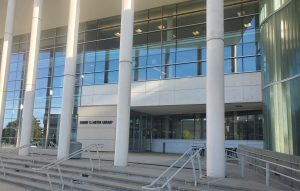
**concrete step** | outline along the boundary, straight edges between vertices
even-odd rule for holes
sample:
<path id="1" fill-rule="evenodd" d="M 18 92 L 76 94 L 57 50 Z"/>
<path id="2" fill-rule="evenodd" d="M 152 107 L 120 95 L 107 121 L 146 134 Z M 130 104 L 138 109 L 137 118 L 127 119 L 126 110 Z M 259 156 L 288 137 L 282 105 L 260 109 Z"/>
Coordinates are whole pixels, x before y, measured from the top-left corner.
<path id="1" fill-rule="evenodd" d="M 62 170 L 62 174 L 66 187 L 75 187 L 82 190 L 98 190 L 101 188 L 101 190 L 117 189 L 126 190 L 141 190 L 141 186 L 123 181 L 117 181 L 112 176 L 112 179 L 102 179 L 98 177 L 91 173 L 84 173 L 86 175 L 90 176 L 87 178 L 80 176 L 82 173 L 81 171 L 66 171 Z M 30 179 L 30 182 L 42 182 L 49 185 L 46 174 L 46 172 L 34 171 L 30 168 L 23 167 L 21 166 L 7 165 L 5 171 L 7 176 L 12 176 L 19 177 L 25 179 Z M 60 186 L 60 178 L 58 173 L 53 168 L 49 173 L 54 185 L 57 187 Z M 80 188 L 80 185 L 85 185 L 84 189 Z M 79 185 L 73 185 L 77 183 Z"/>
<path id="2" fill-rule="evenodd" d="M 51 191 L 50 186 L 47 178 L 45 174 L 39 173 L 25 172 L 25 169 L 12 169 L 6 169 L 6 176 L 0 176 L 1 180 L 20 185 L 31 190 L 47 191 Z M 63 190 L 90 191 L 97 191 L 101 190 L 106 191 L 112 191 L 113 189 L 104 186 L 88 184 L 90 183 L 82 178 L 81 179 L 77 177 L 64 174 L 63 178 L 64 178 L 65 189 Z M 51 179 L 54 190 L 61 190 L 61 183 L 58 175 L 53 175 L 52 173 Z M 75 181 L 70 181 L 72 180 L 77 180 Z"/>
<path id="3" fill-rule="evenodd" d="M 150 183 L 167 168 L 166 167 L 152 165 L 150 169 L 148 165 L 140 165 L 135 166 L 131 163 L 129 168 L 114 168 L 111 161 L 102 161 L 102 165 L 100 170 L 96 170 L 92 173 L 88 172 L 90 165 L 88 160 L 70 160 L 62 164 L 61 168 L 66 185 L 67 188 L 75 185 L 73 184 L 68 185 L 68 182 L 75 180 L 79 183 L 76 188 L 80 187 L 79 185 L 85 185 L 85 188 L 89 187 L 91 191 L 94 185 L 99 190 L 100 186 L 102 189 L 123 190 L 141 190 L 141 187 Z M 35 159 L 35 163 L 32 164 L 32 157 L 23 157 L 15 156 L 11 157 L 9 156 L 3 160 L 7 169 L 11 170 L 10 174 L 17 173 L 22 180 L 21 173 L 24 178 L 32 178 L 31 181 L 37 181 L 44 182 L 44 184 L 48 184 L 47 178 L 45 173 L 37 172 L 33 172 L 31 168 L 38 168 L 54 160 L 39 158 Z M 173 179 L 172 184 L 173 190 L 198 190 L 192 186 L 194 180 L 190 178 L 179 178 L 181 177 Z M 52 178 L 54 178 L 54 185 L 59 186 L 59 177 L 53 168 L 50 172 Z M 87 179 L 79 176 L 82 172 L 89 173 L 91 177 Z M 191 175 L 193 173 L 189 170 Z M 31 176 L 33 173 L 35 177 Z M 17 168 L 18 172 L 15 172 Z"/>

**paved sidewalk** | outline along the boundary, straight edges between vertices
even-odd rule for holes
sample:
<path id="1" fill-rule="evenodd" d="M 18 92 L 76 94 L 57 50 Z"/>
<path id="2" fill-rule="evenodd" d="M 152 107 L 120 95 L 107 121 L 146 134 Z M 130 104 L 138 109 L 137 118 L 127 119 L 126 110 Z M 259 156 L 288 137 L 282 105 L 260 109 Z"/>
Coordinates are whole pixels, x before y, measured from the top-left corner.
<path id="1" fill-rule="evenodd" d="M 0 181 L 0 191 L 27 191 L 26 189 L 19 186 L 14 185 Z"/>

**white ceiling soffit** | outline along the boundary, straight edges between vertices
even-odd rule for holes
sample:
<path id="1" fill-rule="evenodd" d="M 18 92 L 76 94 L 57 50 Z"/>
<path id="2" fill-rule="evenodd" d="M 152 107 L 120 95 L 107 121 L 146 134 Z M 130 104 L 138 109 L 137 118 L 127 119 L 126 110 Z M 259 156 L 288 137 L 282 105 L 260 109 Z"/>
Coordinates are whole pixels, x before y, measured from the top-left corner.
<path id="1" fill-rule="evenodd" d="M 120 15 L 121 7 L 121 0 L 81 0 L 81 7 L 80 22 L 82 22 L 102 18 L 118 15 Z M 67 25 L 68 18 L 68 14 L 69 0 L 44 0 L 43 12 L 42 19 L 42 29 L 48 29 Z M 17 0 L 15 21 L 14 30 L 14 35 L 29 33 L 31 28 L 31 24 L 32 10 L 33 0 Z M 172 4 L 187 1 L 185 0 L 135 0 L 135 10 L 138 11 L 170 4 Z M 7 0 L 0 0 L 0 37 L 2 39 L 5 25 L 5 19 L 7 4 Z"/>
<path id="2" fill-rule="evenodd" d="M 149 106 L 131 107 L 131 110 L 139 112 L 146 113 L 154 115 L 160 115 L 175 114 L 179 114 L 200 113 L 205 113 L 206 111 L 206 105 L 201 104 L 203 105 L 180 105 L 160 106 Z M 235 103 L 225 104 L 225 111 L 236 111 L 255 110 L 262 110 L 262 103 L 256 102 L 252 102 L 254 103 Z"/>

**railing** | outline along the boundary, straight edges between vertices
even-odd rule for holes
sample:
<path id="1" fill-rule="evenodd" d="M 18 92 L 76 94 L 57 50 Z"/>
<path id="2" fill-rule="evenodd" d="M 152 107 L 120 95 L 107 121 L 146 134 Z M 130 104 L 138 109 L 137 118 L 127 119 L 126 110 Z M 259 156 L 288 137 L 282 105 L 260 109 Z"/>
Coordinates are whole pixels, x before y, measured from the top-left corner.
<path id="1" fill-rule="evenodd" d="M 291 171 L 295 173 L 299 173 L 300 176 L 300 170 L 291 168 L 291 167 L 286 166 L 269 161 L 256 157 L 255 157 L 245 154 L 231 150 L 225 149 L 226 153 L 228 158 L 234 158 L 236 159 L 240 162 L 241 172 L 240 172 L 242 177 L 246 176 L 245 175 L 245 169 L 246 163 L 247 163 L 258 168 L 265 170 L 265 183 L 268 187 L 270 184 L 270 174 L 271 172 L 277 175 L 280 175 L 291 180 L 293 180 L 300 183 L 300 179 L 298 179 L 282 173 L 277 170 L 275 170 L 278 167 Z M 261 162 L 265 164 L 265 166 L 260 166 L 262 165 L 255 164 L 247 160 L 246 159 L 246 158 L 253 159 Z M 275 167 L 277 167 L 271 169 L 270 166 L 271 165 Z"/>
<path id="2" fill-rule="evenodd" d="M 91 167 L 91 171 L 93 172 L 95 168 L 91 154 L 91 150 L 95 148 L 97 153 L 98 161 L 98 166 L 100 170 L 100 161 L 99 146 L 100 148 L 101 144 L 93 144 L 88 146 L 74 152 L 63 158 L 52 162 L 39 168 L 35 168 L 32 170 L 39 171 L 46 171 L 46 173 L 49 184 L 51 191 L 53 191 L 53 186 L 52 181 L 50 175 L 50 169 L 56 168 L 58 172 L 58 175 L 60 180 L 61 186 L 61 190 L 63 190 L 65 186 L 65 185 L 61 170 L 60 165 L 64 162 L 85 152 L 88 152 L 89 159 Z"/>
<path id="3" fill-rule="evenodd" d="M 19 152 L 18 151 L 26 148 L 30 148 L 31 146 L 35 146 L 31 144 L 27 144 L 29 145 L 26 145 L 19 147 L 14 148 L 14 150 L 5 150 L 5 152 L 0 152 L 0 164 L 3 171 L 3 175 L 5 176 L 6 175 L 5 170 L 5 166 L 3 161 L 3 157 L 8 157 L 7 155 L 15 154 Z M 32 161 L 34 164 L 34 159 L 32 154 L 31 158 L 32 156 Z"/>
<path id="4" fill-rule="evenodd" d="M 202 176 L 202 173 L 200 156 L 200 152 L 203 151 L 204 147 L 192 147 L 189 149 L 182 155 L 169 167 L 158 177 L 150 184 L 142 187 L 143 190 L 160 190 L 166 187 L 167 187 L 169 191 L 173 190 L 170 183 L 175 176 L 190 162 L 191 162 L 194 180 L 194 185 L 196 188 L 197 184 L 197 177 L 195 165 L 195 158 L 196 158 L 198 162 L 199 177 L 201 180 Z M 185 157 L 189 158 L 178 168 L 180 162 L 184 162 L 180 160 L 187 158 Z M 176 168 L 175 172 L 173 174 L 172 169 Z"/>
<path id="5" fill-rule="evenodd" d="M 3 173 L 4 176 L 6 176 L 4 163 L 3 162 L 2 158 L 0 156 L 0 162 Z"/>

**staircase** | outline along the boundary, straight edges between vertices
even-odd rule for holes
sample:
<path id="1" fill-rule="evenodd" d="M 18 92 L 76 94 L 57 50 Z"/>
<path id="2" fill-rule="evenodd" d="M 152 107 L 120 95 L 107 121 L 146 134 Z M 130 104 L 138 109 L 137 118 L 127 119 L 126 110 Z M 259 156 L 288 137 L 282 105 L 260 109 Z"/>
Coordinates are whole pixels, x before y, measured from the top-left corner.
<path id="1" fill-rule="evenodd" d="M 142 190 L 142 186 L 149 184 L 154 179 L 167 168 L 164 166 L 130 163 L 128 167 L 114 167 L 112 161 L 101 161 L 101 169 L 95 169 L 92 173 L 89 159 L 83 159 L 71 159 L 60 164 L 60 168 L 64 185 L 64 190 L 81 191 L 135 191 Z M 32 157 L 21 157 L 12 154 L 10 155 L 2 155 L 1 157 L 4 165 L 4 169 L 0 168 L 0 180 L 21 186 L 31 191 L 51 191 L 46 171 L 39 171 L 35 170 L 55 160 L 54 156 L 36 156 L 33 163 Z M 193 186 L 194 182 L 191 169 L 182 169 L 191 176 L 184 175 L 177 177 L 172 180 L 172 190 L 188 190 L 192 191 L 197 189 Z M 61 190 L 61 180 L 57 168 L 47 170 L 53 186 L 51 190 Z M 3 174 L 5 171 L 5 177 Z"/>

